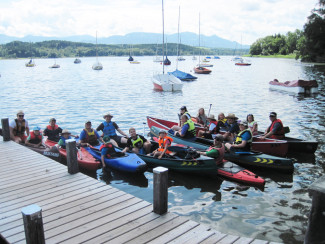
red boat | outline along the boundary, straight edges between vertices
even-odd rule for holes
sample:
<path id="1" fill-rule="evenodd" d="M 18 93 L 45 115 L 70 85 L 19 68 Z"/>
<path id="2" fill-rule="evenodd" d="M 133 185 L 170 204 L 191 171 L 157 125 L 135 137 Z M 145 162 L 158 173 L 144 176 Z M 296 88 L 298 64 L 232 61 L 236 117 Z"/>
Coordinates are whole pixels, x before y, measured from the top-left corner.
<path id="1" fill-rule="evenodd" d="M 235 65 L 242 66 L 250 66 L 251 64 L 252 63 L 239 62 L 237 63 L 235 63 Z"/>
<path id="2" fill-rule="evenodd" d="M 100 161 L 96 160 L 87 150 L 82 147 L 78 150 L 78 155 L 77 161 L 78 159 L 78 165 L 82 168 L 89 170 L 97 170 L 100 166 Z M 58 143 L 53 141 L 48 140 L 44 140 L 46 141 L 44 142 L 47 146 L 52 147 L 56 145 Z M 67 155 L 67 153 L 65 149 L 61 148 L 59 150 L 60 155 L 64 158 L 66 159 Z"/>
<path id="3" fill-rule="evenodd" d="M 253 139 L 252 146 L 252 150 L 262 152 L 266 154 L 282 157 L 285 157 L 288 151 L 289 146 L 287 141 L 283 140 L 266 139 L 262 140 L 262 139 L 258 137 L 254 137 Z M 174 125 L 179 125 L 175 122 L 169 121 L 161 119 L 159 119 L 147 116 L 147 122 L 150 129 L 153 126 L 163 129 L 168 130 Z M 196 129 L 197 133 L 200 130 L 204 129 L 204 128 L 197 126 Z"/>
<path id="4" fill-rule="evenodd" d="M 195 67 L 194 68 L 194 72 L 198 74 L 210 74 L 212 71 L 209 69 L 199 66 Z"/>

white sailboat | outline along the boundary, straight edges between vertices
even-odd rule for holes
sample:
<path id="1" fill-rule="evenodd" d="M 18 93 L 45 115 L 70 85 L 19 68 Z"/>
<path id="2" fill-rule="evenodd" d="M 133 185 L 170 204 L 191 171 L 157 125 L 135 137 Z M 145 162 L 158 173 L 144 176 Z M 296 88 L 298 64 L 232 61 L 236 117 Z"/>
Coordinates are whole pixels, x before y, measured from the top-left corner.
<path id="1" fill-rule="evenodd" d="M 54 57 L 55 63 L 52 65 L 48 67 L 50 68 L 60 68 L 60 65 L 56 63 L 56 59 Z"/>
<path id="2" fill-rule="evenodd" d="M 163 69 L 163 73 L 161 74 L 159 74 L 153 75 L 152 80 L 154 87 L 154 89 L 162 91 L 181 91 L 183 86 L 183 85 L 180 79 L 176 78 L 174 75 L 170 74 L 165 74 L 164 65 L 162 65 Z M 162 13 L 163 33 L 163 46 L 162 44 L 163 52 L 163 56 L 162 60 L 164 60 L 164 7 L 163 0 L 162 1 Z"/>
<path id="3" fill-rule="evenodd" d="M 98 57 L 97 42 L 97 31 L 96 33 L 96 63 L 93 64 L 92 69 L 95 70 L 101 70 L 103 69 L 103 65 L 98 61 Z"/>

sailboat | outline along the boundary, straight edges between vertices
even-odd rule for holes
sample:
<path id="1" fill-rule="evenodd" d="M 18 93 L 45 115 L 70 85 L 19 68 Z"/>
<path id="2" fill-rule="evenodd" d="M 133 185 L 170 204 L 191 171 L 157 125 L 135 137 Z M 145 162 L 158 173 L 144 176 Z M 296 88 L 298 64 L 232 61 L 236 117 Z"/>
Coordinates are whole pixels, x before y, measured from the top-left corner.
<path id="1" fill-rule="evenodd" d="M 167 54 L 167 41 L 166 44 L 166 57 L 163 63 L 163 65 L 171 65 L 171 61 L 168 59 Z"/>
<path id="2" fill-rule="evenodd" d="M 54 58 L 55 59 L 55 63 L 52 65 L 48 67 L 50 68 L 60 68 L 60 65 L 58 64 L 56 64 L 56 59 Z"/>
<path id="3" fill-rule="evenodd" d="M 179 47 L 180 39 L 179 34 L 180 16 L 180 8 L 179 6 L 179 10 L 178 27 L 178 36 L 177 53 L 176 66 L 176 70 L 172 72 L 168 72 L 168 74 L 171 74 L 183 81 L 191 81 L 197 79 L 197 77 L 191 75 L 191 74 L 178 70 L 178 61 L 185 60 L 184 58 L 182 59 L 180 58 L 179 53 Z"/>
<path id="4" fill-rule="evenodd" d="M 97 42 L 97 30 L 96 32 L 96 63 L 93 64 L 92 69 L 95 70 L 102 70 L 103 68 L 102 64 L 98 61 L 98 57 Z"/>
<path id="5" fill-rule="evenodd" d="M 129 56 L 128 61 L 131 61 L 129 62 L 134 61 L 134 59 L 131 55 L 131 46 L 130 44 L 129 52 Z"/>
<path id="6" fill-rule="evenodd" d="M 252 64 L 248 62 L 246 62 L 241 56 L 239 59 L 235 60 L 235 65 L 240 66 L 249 66 Z M 240 50 L 242 51 L 242 36 L 241 39 L 241 46 Z"/>
<path id="7" fill-rule="evenodd" d="M 132 47 L 134 46 L 131 46 L 129 57 L 128 61 L 132 64 L 140 64 L 140 62 L 136 60 L 134 60 L 134 58 L 132 56 L 132 52 L 133 48 Z"/>
<path id="8" fill-rule="evenodd" d="M 78 50 L 78 57 L 75 58 L 74 63 L 77 64 L 81 63 L 81 60 L 79 58 L 80 54 Z"/>
<path id="9" fill-rule="evenodd" d="M 31 46 L 32 47 L 30 42 L 30 49 L 31 57 L 29 61 L 30 62 L 25 63 L 25 66 L 28 67 L 34 67 L 36 65 L 32 57 L 32 50 Z"/>
<path id="10" fill-rule="evenodd" d="M 170 74 L 165 74 L 165 69 L 164 65 L 162 65 L 163 69 L 163 73 L 159 74 L 153 75 L 152 80 L 154 87 L 154 89 L 161 91 L 181 91 L 183 86 L 181 80 Z M 162 17 L 163 33 L 162 38 L 163 36 L 162 45 L 162 60 L 164 60 L 164 7 L 163 0 L 162 1 Z"/>
<path id="11" fill-rule="evenodd" d="M 153 62 L 157 62 L 161 63 L 163 61 L 161 57 L 157 55 L 158 49 L 158 44 L 157 42 L 156 51 L 156 55 L 153 60 Z"/>
<path id="12" fill-rule="evenodd" d="M 198 74 L 210 74 L 212 71 L 211 70 L 206 68 L 202 66 L 200 59 L 201 52 L 200 43 L 200 14 L 199 17 L 199 53 L 200 51 L 199 56 L 199 62 L 197 66 L 195 67 L 194 68 L 194 72 Z"/>

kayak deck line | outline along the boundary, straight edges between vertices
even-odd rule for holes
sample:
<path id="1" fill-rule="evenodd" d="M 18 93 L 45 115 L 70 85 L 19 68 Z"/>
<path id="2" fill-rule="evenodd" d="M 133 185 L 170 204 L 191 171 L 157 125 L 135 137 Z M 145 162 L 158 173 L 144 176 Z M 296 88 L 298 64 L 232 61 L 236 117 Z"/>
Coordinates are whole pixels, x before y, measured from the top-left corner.
<path id="1" fill-rule="evenodd" d="M 46 243 L 54 243 L 61 242 L 78 243 L 82 242 L 91 243 L 107 242 L 122 243 L 126 242 L 141 243 L 147 242 L 158 243 L 164 243 L 169 242 L 182 243 L 189 240 L 193 243 L 213 243 L 221 241 L 225 243 L 248 243 L 252 242 L 261 243 L 270 243 L 269 241 L 265 241 L 225 234 L 204 225 L 191 220 L 187 217 L 177 215 L 171 212 L 161 215 L 152 212 L 153 206 L 152 204 L 81 173 L 68 174 L 67 167 L 55 161 L 12 141 L 4 142 L 0 135 L 0 151 L 5 152 L 5 156 L 0 156 L 1 178 L 2 183 L 0 189 L 1 198 L 0 225 L 0 240 L 5 239 L 8 243 L 25 242 L 25 233 L 21 209 L 32 204 L 37 204 L 42 210 L 43 221 Z M 15 171 L 8 167 L 8 162 L 15 167 Z M 17 157 L 18 153 L 24 156 L 23 160 Z M 37 171 L 36 175 L 33 168 Z"/>

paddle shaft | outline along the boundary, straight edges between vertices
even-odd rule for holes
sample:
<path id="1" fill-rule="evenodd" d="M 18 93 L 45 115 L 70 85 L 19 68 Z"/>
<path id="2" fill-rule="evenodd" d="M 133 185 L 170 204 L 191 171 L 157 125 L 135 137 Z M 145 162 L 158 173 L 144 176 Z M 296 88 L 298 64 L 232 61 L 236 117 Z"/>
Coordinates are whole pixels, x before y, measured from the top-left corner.
<path id="1" fill-rule="evenodd" d="M 210 114 L 210 112 L 212 104 L 210 104 L 209 110 L 208 113 L 208 117 Z"/>

